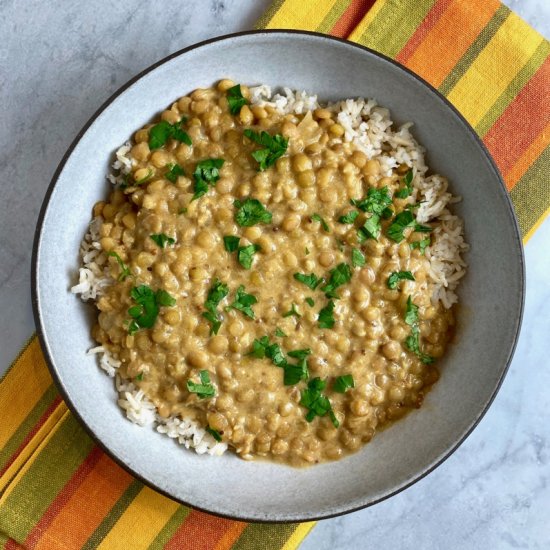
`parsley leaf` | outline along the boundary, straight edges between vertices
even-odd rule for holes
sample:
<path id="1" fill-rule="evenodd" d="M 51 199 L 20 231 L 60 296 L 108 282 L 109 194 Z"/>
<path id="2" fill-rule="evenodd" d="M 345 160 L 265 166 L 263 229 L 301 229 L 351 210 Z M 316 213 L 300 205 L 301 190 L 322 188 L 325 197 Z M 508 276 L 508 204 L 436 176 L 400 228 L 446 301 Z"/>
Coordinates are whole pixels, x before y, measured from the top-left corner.
<path id="1" fill-rule="evenodd" d="M 376 214 L 372 214 L 365 222 L 362 227 L 359 228 L 358 233 L 359 241 L 362 242 L 368 239 L 377 239 L 380 233 L 381 229 L 380 219 L 380 215 Z"/>
<path id="2" fill-rule="evenodd" d="M 161 289 L 156 292 L 155 297 L 156 301 L 159 306 L 166 307 L 171 307 L 176 304 L 176 300 L 169 293 Z"/>
<path id="3" fill-rule="evenodd" d="M 197 199 L 204 195 L 212 185 L 213 187 L 220 177 L 219 169 L 224 165 L 224 159 L 218 158 L 211 158 L 198 162 L 193 175 L 195 183 L 194 188 L 194 194 L 192 198 L 192 201 Z"/>
<path id="4" fill-rule="evenodd" d="M 336 377 L 333 386 L 333 391 L 340 393 L 345 393 L 349 389 L 355 387 L 353 376 L 350 374 Z"/>
<path id="5" fill-rule="evenodd" d="M 332 329 L 335 323 L 335 320 L 333 314 L 335 304 L 333 300 L 330 300 L 326 306 L 320 310 L 318 317 L 318 323 L 320 328 L 327 329 Z"/>
<path id="6" fill-rule="evenodd" d="M 406 338 L 405 343 L 407 348 L 418 356 L 423 363 L 428 364 L 432 364 L 435 360 L 434 358 L 424 353 L 420 349 L 420 336 L 418 312 L 418 307 L 412 301 L 411 295 L 409 296 L 407 302 L 404 320 L 407 324 L 411 326 L 411 334 Z"/>
<path id="7" fill-rule="evenodd" d="M 338 222 L 344 224 L 351 224 L 355 221 L 359 214 L 359 212 L 355 210 L 356 211 L 351 211 L 346 214 L 339 217 Z"/>
<path id="8" fill-rule="evenodd" d="M 190 393 L 195 393 L 201 399 L 215 396 L 215 389 L 210 380 L 209 374 L 207 370 L 201 370 L 199 374 L 201 382 L 200 384 L 195 382 L 191 380 L 187 380 L 187 388 Z"/>
<path id="9" fill-rule="evenodd" d="M 264 131 L 259 133 L 249 129 L 245 129 L 244 134 L 247 138 L 264 147 L 252 152 L 252 156 L 259 164 L 259 171 L 264 171 L 275 163 L 277 159 L 284 155 L 288 146 L 288 140 L 279 134 L 272 136 Z"/>
<path id="10" fill-rule="evenodd" d="M 225 250 L 231 253 L 237 250 L 240 240 L 241 239 L 237 236 L 233 236 L 229 235 L 223 237 L 224 244 Z"/>
<path id="11" fill-rule="evenodd" d="M 125 264 L 117 253 L 112 251 L 107 252 L 107 256 L 110 256 L 114 257 L 120 268 L 120 273 L 118 277 L 118 281 L 124 281 L 128 277 L 132 277 L 133 275 L 131 271 L 126 264 Z"/>
<path id="12" fill-rule="evenodd" d="M 359 249 L 353 248 L 352 251 L 352 266 L 355 267 L 361 267 L 365 266 L 366 262 L 365 256 L 364 255 Z"/>
<path id="13" fill-rule="evenodd" d="M 132 319 L 128 326 L 129 333 L 133 334 L 141 328 L 151 328 L 154 324 L 158 316 L 160 307 L 172 307 L 177 302 L 174 298 L 164 290 L 159 290 L 155 293 L 148 285 L 140 285 L 130 290 L 130 295 L 136 304 L 128 309 L 128 313 Z"/>
<path id="14" fill-rule="evenodd" d="M 312 297 L 307 297 L 306 296 L 305 301 L 310 307 L 313 307 L 315 303 Z"/>
<path id="15" fill-rule="evenodd" d="M 280 337 L 287 337 L 286 333 L 279 328 L 277 327 L 275 331 L 275 336 Z"/>
<path id="16" fill-rule="evenodd" d="M 404 238 L 404 230 L 415 225 L 415 220 L 412 212 L 408 210 L 405 210 L 396 215 L 392 223 L 389 227 L 387 231 L 387 236 L 396 242 L 401 242 Z"/>
<path id="17" fill-rule="evenodd" d="M 399 198 L 406 198 L 410 196 L 413 190 L 412 184 L 413 178 L 413 171 L 411 168 L 405 175 L 403 179 L 405 186 L 396 192 L 395 196 Z"/>
<path id="18" fill-rule="evenodd" d="M 296 307 L 297 306 L 293 303 L 290 310 L 282 315 L 283 319 L 284 318 L 291 316 L 294 316 L 298 318 L 301 317 L 300 313 L 297 311 Z"/>
<path id="19" fill-rule="evenodd" d="M 409 295 L 406 306 L 406 310 L 404 319 L 407 324 L 411 326 L 414 326 L 418 324 L 418 306 L 412 302 L 412 297 Z"/>
<path id="20" fill-rule="evenodd" d="M 143 374 L 143 372 L 139 372 L 139 373 L 135 378 L 135 380 L 140 381 L 144 380 L 143 379 L 144 372 Z"/>
<path id="21" fill-rule="evenodd" d="M 303 349 L 293 350 L 288 352 L 287 354 L 291 357 L 293 358 L 300 359 L 300 360 L 305 358 L 312 353 L 310 348 L 305 348 Z"/>
<path id="22" fill-rule="evenodd" d="M 339 427 L 339 423 L 333 411 L 329 399 L 321 393 L 326 388 L 326 381 L 321 380 L 318 376 L 309 381 L 307 389 L 302 389 L 300 404 L 305 407 L 308 411 L 305 418 L 309 423 L 317 416 L 322 417 L 328 413 L 335 428 Z"/>
<path id="23" fill-rule="evenodd" d="M 257 298 L 253 295 L 246 293 L 244 285 L 240 285 L 237 290 L 235 300 L 227 309 L 235 309 L 242 312 L 245 315 L 253 319 L 256 318 L 251 306 L 257 303 Z"/>
<path id="24" fill-rule="evenodd" d="M 256 199 L 250 199 L 250 198 L 243 201 L 237 200 L 233 203 L 237 210 L 235 215 L 235 219 L 239 226 L 249 227 L 259 223 L 267 224 L 272 222 L 272 214 Z"/>
<path id="25" fill-rule="evenodd" d="M 396 289 L 398 286 L 400 280 L 409 280 L 414 281 L 415 279 L 413 275 L 410 271 L 396 271 L 391 273 L 387 280 L 387 285 L 389 289 Z"/>
<path id="26" fill-rule="evenodd" d="M 330 228 L 325 220 L 319 214 L 315 213 L 311 216 L 312 220 L 320 222 L 320 223 L 322 227 L 325 232 L 330 233 Z"/>
<path id="27" fill-rule="evenodd" d="M 173 138 L 190 146 L 192 145 L 191 139 L 187 133 L 181 129 L 181 125 L 187 120 L 183 119 L 178 123 L 172 125 L 163 119 L 157 124 L 152 127 L 149 131 L 149 146 L 151 150 L 157 149 L 165 145 L 165 144 L 169 138 Z"/>
<path id="28" fill-rule="evenodd" d="M 214 429 L 209 426 L 208 425 L 205 429 L 205 431 L 211 435 L 216 441 L 221 442 L 222 440 L 221 433 Z"/>
<path id="29" fill-rule="evenodd" d="M 202 313 L 202 316 L 208 320 L 211 324 L 211 329 L 210 334 L 217 334 L 221 325 L 221 319 L 217 310 L 218 304 L 228 295 L 229 291 L 228 286 L 220 281 L 219 279 L 216 279 L 213 284 L 208 293 L 206 302 L 205 303 L 205 307 L 207 311 Z"/>
<path id="30" fill-rule="evenodd" d="M 364 212 L 381 215 L 384 210 L 392 204 L 392 200 L 387 187 L 386 186 L 380 189 L 372 188 L 368 189 L 367 197 L 361 200 L 351 199 L 350 203 Z"/>
<path id="31" fill-rule="evenodd" d="M 291 385 L 295 385 L 301 380 L 307 380 L 309 376 L 309 372 L 306 358 L 302 357 L 297 364 L 286 364 L 284 367 L 284 376 L 283 381 L 285 386 Z M 289 354 L 293 352 L 289 352 Z"/>
<path id="32" fill-rule="evenodd" d="M 259 249 L 260 251 L 260 246 L 256 244 L 252 244 L 244 247 L 238 247 L 237 254 L 237 258 L 240 264 L 246 269 L 250 269 L 252 265 L 254 255 Z"/>
<path id="33" fill-rule="evenodd" d="M 230 114 L 236 115 L 240 113 L 241 108 L 245 105 L 249 103 L 242 95 L 241 89 L 241 85 L 237 84 L 227 90 L 226 95 L 229 107 Z"/>
<path id="34" fill-rule="evenodd" d="M 320 289 L 324 291 L 326 296 L 330 298 L 338 298 L 334 291 L 340 286 L 350 281 L 352 276 L 351 268 L 348 264 L 344 263 L 339 263 L 336 267 L 329 271 L 330 277 L 327 283 Z"/>
<path id="35" fill-rule="evenodd" d="M 269 344 L 265 349 L 265 356 L 271 360 L 275 366 L 282 367 L 286 366 L 287 362 L 281 349 L 278 344 Z"/>
<path id="36" fill-rule="evenodd" d="M 172 245 L 175 244 L 175 239 L 166 235 L 167 234 L 161 233 L 159 234 L 151 234 L 150 237 L 160 248 L 165 248 L 166 244 Z"/>
<path id="37" fill-rule="evenodd" d="M 266 351 L 269 344 L 269 340 L 268 336 L 263 336 L 262 338 L 254 340 L 252 350 L 250 354 L 258 358 L 264 358 L 266 355 Z"/>
<path id="38" fill-rule="evenodd" d="M 414 241 L 409 243 L 410 248 L 413 249 L 417 248 L 419 249 L 421 254 L 424 255 L 425 253 L 425 249 L 431 244 L 431 240 L 429 236 L 424 239 L 418 241 Z"/>
<path id="39" fill-rule="evenodd" d="M 312 290 L 315 290 L 318 285 L 323 281 L 323 277 L 318 277 L 313 273 L 308 275 L 299 273 L 294 273 L 294 279 L 304 284 Z"/>
<path id="40" fill-rule="evenodd" d="M 165 173 L 165 178 L 169 180 L 170 182 L 175 183 L 176 183 L 178 176 L 182 175 L 186 174 L 185 173 L 182 167 L 178 164 L 169 164 L 168 166 L 169 170 Z"/>

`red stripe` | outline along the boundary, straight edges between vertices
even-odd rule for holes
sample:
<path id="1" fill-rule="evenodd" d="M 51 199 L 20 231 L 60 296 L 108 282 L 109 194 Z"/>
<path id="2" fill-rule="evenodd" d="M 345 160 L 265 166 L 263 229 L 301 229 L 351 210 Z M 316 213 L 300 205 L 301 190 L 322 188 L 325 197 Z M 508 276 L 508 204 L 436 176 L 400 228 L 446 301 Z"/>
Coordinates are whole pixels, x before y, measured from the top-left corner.
<path id="1" fill-rule="evenodd" d="M 396 60 L 404 64 L 405 64 L 425 38 L 437 23 L 449 6 L 454 0 L 438 0 L 430 10 L 406 44 L 396 57 Z"/>
<path id="2" fill-rule="evenodd" d="M 376 0 L 352 0 L 349 5 L 330 31 L 330 34 L 337 37 L 344 38 L 348 37 L 361 21 L 374 4 Z"/>
<path id="3" fill-rule="evenodd" d="M 180 550 L 184 548 L 187 550 L 213 550 L 219 541 L 227 531 L 235 522 L 231 520 L 217 517 L 194 510 L 193 509 L 165 546 L 163 550 Z"/>
<path id="4" fill-rule="evenodd" d="M 25 547 L 21 545 L 11 538 L 8 540 L 4 546 L 4 550 L 25 550 Z"/>
<path id="5" fill-rule="evenodd" d="M 100 448 L 95 446 L 71 477 L 50 505 L 39 521 L 34 527 L 25 540 L 25 546 L 28 548 L 34 548 L 44 533 L 52 522 L 69 500 L 97 463 L 103 454 Z"/>
<path id="6" fill-rule="evenodd" d="M 484 141 L 494 158 L 502 173 L 509 171 L 533 141 L 550 122 L 550 55 L 535 74 L 510 104 L 485 136 Z"/>
<path id="7" fill-rule="evenodd" d="M 0 476 L 2 476 L 13 463 L 19 455 L 29 442 L 43 425 L 56 408 L 62 401 L 61 397 L 58 394 L 43 414 L 38 421 L 27 435 L 14 453 L 9 459 L 2 469 L 0 469 Z"/>

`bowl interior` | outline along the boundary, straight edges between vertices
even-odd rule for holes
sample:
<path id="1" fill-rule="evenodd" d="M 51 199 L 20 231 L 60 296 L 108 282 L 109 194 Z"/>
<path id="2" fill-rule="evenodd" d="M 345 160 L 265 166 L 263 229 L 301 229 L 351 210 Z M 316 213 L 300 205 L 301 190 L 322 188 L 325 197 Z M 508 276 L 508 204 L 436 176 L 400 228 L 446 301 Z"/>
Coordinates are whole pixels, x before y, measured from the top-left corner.
<path id="1" fill-rule="evenodd" d="M 359 47 L 322 36 L 281 31 L 252 33 L 218 39 L 176 55 L 134 81 L 99 112 L 74 146 L 51 187 L 35 248 L 34 296 L 38 330 L 53 373 L 74 410 L 110 453 L 134 472 L 160 490 L 181 501 L 214 513 L 247 519 L 287 521 L 324 517 L 362 507 L 392 494 L 429 471 L 461 442 L 489 405 L 506 370 L 517 337 L 523 302 L 523 261 L 521 245 L 511 207 L 495 169 L 473 133 L 443 99 L 415 77 L 389 61 Z M 92 205 L 107 194 L 106 175 L 113 151 L 140 127 L 177 98 L 198 87 L 205 87 L 225 76 L 246 84 L 267 84 L 307 90 L 325 100 L 371 96 L 390 109 L 395 122 L 414 121 L 414 135 L 427 150 L 428 166 L 450 178 L 453 193 L 464 197 L 455 211 L 463 217 L 471 250 L 467 257 L 469 271 L 461 286 L 458 339 L 441 363 L 442 378 L 428 395 L 422 408 L 376 436 L 361 452 L 341 461 L 300 470 L 263 462 L 245 462 L 228 453 L 220 458 L 197 456 L 147 428 L 141 428 L 126 421 L 116 403 L 113 381 L 100 372 L 93 358 L 84 353 L 93 344 L 90 335 L 91 310 L 68 292 L 77 272 L 79 244 L 87 228 Z"/>

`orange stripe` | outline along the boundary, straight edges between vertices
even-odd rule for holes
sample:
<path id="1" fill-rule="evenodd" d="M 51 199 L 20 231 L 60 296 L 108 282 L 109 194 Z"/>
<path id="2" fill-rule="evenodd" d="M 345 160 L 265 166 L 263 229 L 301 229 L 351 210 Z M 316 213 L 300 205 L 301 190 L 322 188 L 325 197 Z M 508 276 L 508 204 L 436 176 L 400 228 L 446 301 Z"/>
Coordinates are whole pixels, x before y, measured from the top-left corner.
<path id="1" fill-rule="evenodd" d="M 330 34 L 337 37 L 344 38 L 348 37 L 351 32 L 355 29 L 362 19 L 372 6 L 376 0 L 352 0 L 340 18 L 330 31 Z"/>
<path id="2" fill-rule="evenodd" d="M 484 141 L 500 169 L 504 173 L 509 172 L 531 145 L 535 137 L 540 135 L 543 130 L 550 122 L 550 55 L 527 84 L 510 104 L 486 135 Z"/>
<path id="3" fill-rule="evenodd" d="M 513 166 L 503 176 L 508 190 L 511 190 L 514 186 L 520 180 L 530 167 L 541 154 L 550 142 L 550 124 L 548 124 L 529 146 Z"/>
<path id="4" fill-rule="evenodd" d="M 52 414 L 57 407 L 62 401 L 61 397 L 57 396 L 46 410 L 42 416 L 23 440 L 19 446 L 0 471 L 0 478 L 5 473 L 29 442 L 36 434 L 46 421 Z"/>
<path id="5" fill-rule="evenodd" d="M 59 494 L 55 498 L 41 518 L 28 535 L 24 544 L 28 548 L 34 548 L 41 537 L 59 513 L 99 460 L 101 458 L 102 452 L 98 447 L 94 447 L 66 484 Z"/>
<path id="6" fill-rule="evenodd" d="M 39 540 L 36 546 L 36 550 L 50 550 L 54 542 L 63 541 L 67 548 L 81 548 L 94 532 L 116 503 L 133 480 L 132 476 L 118 466 L 106 455 L 102 453 L 96 464 L 72 495 Z M 78 516 L 78 522 L 73 521 Z M 66 528 L 70 525 L 71 529 Z"/>
<path id="7" fill-rule="evenodd" d="M 165 546 L 165 550 L 180 550 L 184 548 L 187 550 L 214 550 L 219 541 L 223 538 L 227 531 L 233 527 L 234 521 L 210 515 L 194 510 L 192 510 L 184 522 L 178 529 L 170 540 Z"/>
<path id="8" fill-rule="evenodd" d="M 232 525 L 221 538 L 215 547 L 215 550 L 229 550 L 240 536 L 248 524 L 244 522 L 239 522 L 235 521 Z"/>
<path id="9" fill-rule="evenodd" d="M 481 2 L 464 2 L 464 0 L 453 0 L 434 23 L 429 32 L 415 37 L 421 31 L 422 25 L 413 35 L 409 42 L 414 41 L 410 49 L 408 43 L 399 55 L 407 55 L 406 63 L 409 68 L 419 74 L 435 87 L 439 87 L 444 80 L 492 18 L 500 4 L 497 0 L 488 0 Z M 460 32 L 451 32 L 450 29 L 456 29 Z M 415 46 L 414 51 L 409 52 Z"/>
<path id="10" fill-rule="evenodd" d="M 438 0 L 430 10 L 407 43 L 406 44 L 396 57 L 396 60 L 404 64 L 405 64 L 414 52 L 441 18 L 443 14 L 447 9 L 453 0 Z"/>

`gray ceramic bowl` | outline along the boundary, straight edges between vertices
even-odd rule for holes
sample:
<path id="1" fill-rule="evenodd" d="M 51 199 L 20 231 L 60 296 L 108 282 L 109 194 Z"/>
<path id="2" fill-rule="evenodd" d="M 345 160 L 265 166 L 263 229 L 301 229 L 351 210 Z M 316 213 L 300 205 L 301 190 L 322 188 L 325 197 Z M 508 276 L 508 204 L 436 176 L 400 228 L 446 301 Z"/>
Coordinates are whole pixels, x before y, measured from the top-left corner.
<path id="1" fill-rule="evenodd" d="M 72 143 L 52 181 L 39 220 L 34 250 L 33 298 L 37 329 L 51 372 L 72 411 L 115 460 L 150 485 L 170 497 L 206 511 L 230 517 L 263 521 L 293 521 L 327 517 L 368 506 L 400 491 L 431 471 L 455 450 L 484 415 L 501 384 L 517 340 L 523 308 L 524 274 L 522 247 L 515 218 L 503 183 L 488 153 L 467 123 L 434 89 L 399 65 L 365 48 L 321 35 L 283 31 L 262 31 L 229 36 L 205 42 L 172 55 L 134 78 L 102 106 Z M 299 470 L 264 462 L 246 462 L 229 453 L 220 458 L 199 456 L 180 447 L 166 437 L 127 422 L 116 405 L 113 381 L 99 371 L 93 358 L 84 355 L 92 343 L 90 336 L 91 310 L 67 291 L 75 276 L 79 244 L 89 222 L 91 206 L 108 193 L 105 177 L 113 151 L 140 127 L 177 98 L 198 87 L 207 87 L 224 76 L 248 84 L 262 83 L 308 90 L 326 101 L 360 96 L 377 98 L 382 105 L 389 107 L 396 122 L 414 121 L 416 138 L 427 148 L 429 166 L 451 179 L 453 192 L 464 199 L 455 209 L 464 219 L 471 251 L 468 255 L 469 271 L 461 286 L 458 344 L 452 346 L 441 365 L 442 377 L 429 394 L 422 408 L 383 432 L 358 453 L 341 461 Z"/>

